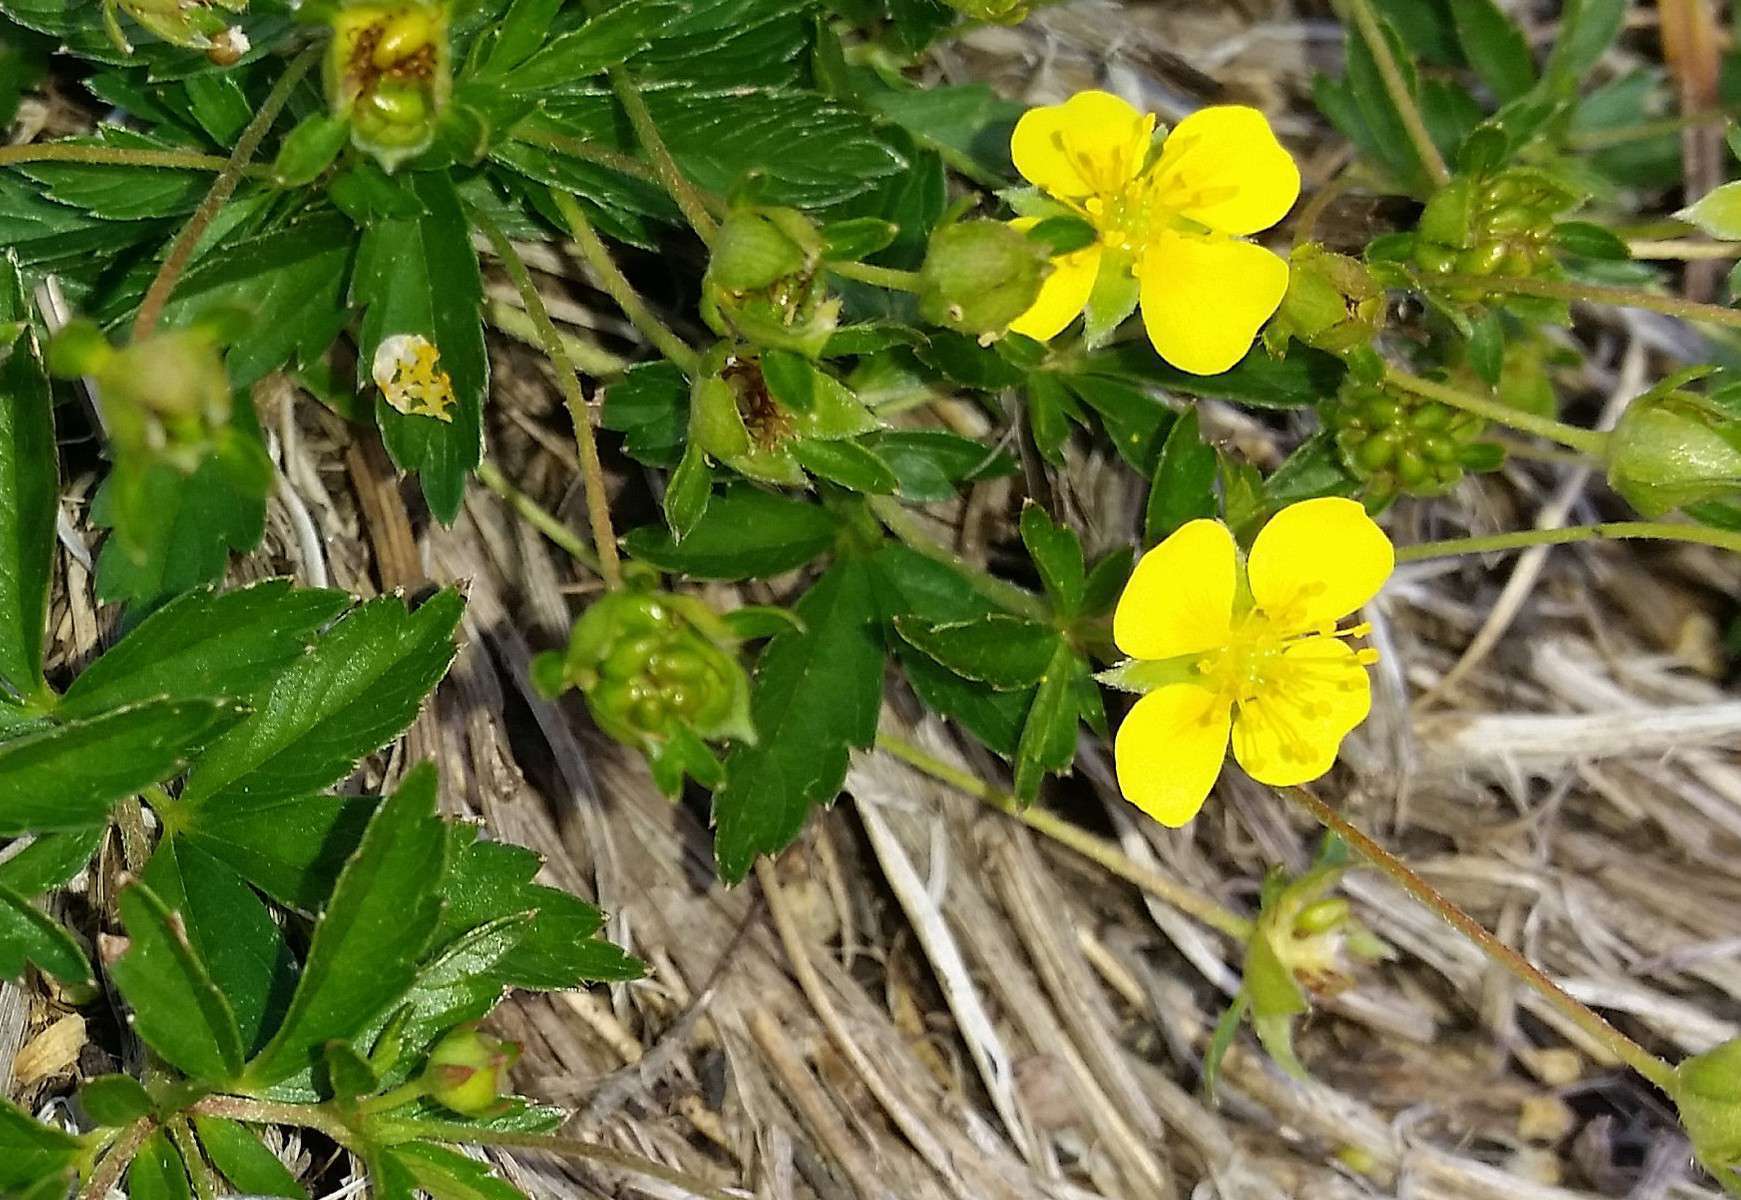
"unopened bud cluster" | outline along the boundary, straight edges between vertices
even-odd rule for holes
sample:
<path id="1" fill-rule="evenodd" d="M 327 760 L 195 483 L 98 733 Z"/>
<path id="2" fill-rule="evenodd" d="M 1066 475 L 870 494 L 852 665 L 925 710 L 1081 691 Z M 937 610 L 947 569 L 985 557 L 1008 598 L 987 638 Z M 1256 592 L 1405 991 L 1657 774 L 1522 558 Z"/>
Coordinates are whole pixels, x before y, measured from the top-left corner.
<path id="1" fill-rule="evenodd" d="M 1351 376 L 1346 379 L 1334 400 L 1323 407 L 1323 418 L 1345 467 L 1364 483 L 1364 501 L 1375 511 L 1401 495 L 1426 496 L 1444 494 L 1470 470 L 1491 470 L 1498 466 L 1501 454 L 1496 444 L 1481 441 L 1487 422 L 1471 413 Z"/>
<path id="2" fill-rule="evenodd" d="M 1490 176 L 1455 178 L 1431 198 L 1419 222 L 1413 253 L 1414 264 L 1428 275 L 1456 275 L 1507 278 L 1524 278 L 1552 273 L 1557 266 L 1553 243 L 1557 218 L 1580 201 L 1579 195 L 1551 176 L 1526 168 L 1511 168 Z M 1444 291 L 1451 299 L 1472 304 L 1487 295 L 1478 287 L 1450 285 Z"/>

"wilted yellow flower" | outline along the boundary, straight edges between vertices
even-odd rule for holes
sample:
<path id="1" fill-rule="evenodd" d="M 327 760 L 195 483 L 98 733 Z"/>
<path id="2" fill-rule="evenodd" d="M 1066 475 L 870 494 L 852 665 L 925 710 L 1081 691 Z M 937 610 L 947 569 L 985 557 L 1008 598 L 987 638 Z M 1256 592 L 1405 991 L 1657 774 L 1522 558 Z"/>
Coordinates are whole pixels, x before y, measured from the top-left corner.
<path id="1" fill-rule="evenodd" d="M 440 366 L 438 348 L 422 335 L 399 334 L 382 339 L 371 362 L 371 376 L 390 405 L 400 413 L 431 417 L 445 423 L 452 423 L 451 410 L 455 402 L 450 377 Z"/>
<path id="2" fill-rule="evenodd" d="M 1088 90 L 1059 105 L 1031 109 L 1018 123 L 1011 139 L 1014 165 L 1026 179 L 1091 223 L 1099 237 L 1091 246 L 1058 256 L 1035 305 L 1010 328 L 1043 341 L 1058 334 L 1085 308 L 1103 270 L 1134 273 L 1145 328 L 1159 355 L 1175 366 L 1198 375 L 1228 370 L 1247 352 L 1258 329 L 1275 312 L 1288 286 L 1288 265 L 1282 258 L 1243 238 L 1275 225 L 1290 210 L 1300 191 L 1299 171 L 1260 111 L 1245 106 L 1214 106 L 1189 115 L 1170 132 L 1158 154 L 1151 153 L 1156 120 L 1109 93 Z"/>
<path id="3" fill-rule="evenodd" d="M 1194 519 L 1140 559 L 1114 613 L 1114 641 L 1136 662 L 1122 672 L 1126 679 L 1165 679 L 1133 706 L 1117 733 L 1115 752 L 1118 781 L 1125 797 L 1166 826 L 1180 827 L 1198 813 L 1221 769 L 1230 740 L 1235 758 L 1251 777 L 1276 787 L 1303 783 L 1328 772 L 1347 733 L 1363 721 L 1371 708 L 1367 667 L 1377 652 L 1349 645 L 1370 627 L 1338 624 L 1375 595 L 1393 570 L 1394 551 L 1389 539 L 1356 501 L 1327 497 L 1289 505 L 1260 530 L 1243 565 L 1230 530 L 1219 521 Z"/>

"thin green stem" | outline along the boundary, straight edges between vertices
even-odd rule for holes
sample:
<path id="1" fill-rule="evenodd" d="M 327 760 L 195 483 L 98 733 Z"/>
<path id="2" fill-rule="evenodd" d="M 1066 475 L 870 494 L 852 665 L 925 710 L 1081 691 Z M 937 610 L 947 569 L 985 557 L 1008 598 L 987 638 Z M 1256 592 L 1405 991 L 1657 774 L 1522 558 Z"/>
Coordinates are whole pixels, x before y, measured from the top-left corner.
<path id="1" fill-rule="evenodd" d="M 896 499 L 885 496 L 872 496 L 867 499 L 870 510 L 897 539 L 920 555 L 950 567 L 964 576 L 975 590 L 988 600 L 1012 612 L 1039 622 L 1049 623 L 1052 615 L 1040 597 L 993 575 L 932 538 Z"/>
<path id="2" fill-rule="evenodd" d="M 1450 181 L 1451 173 L 1435 143 L 1369 0 L 1341 0 L 1341 6 L 1357 27 L 1370 52 L 1381 79 L 1421 163 L 1436 187 L 1442 187 Z"/>
<path id="3" fill-rule="evenodd" d="M 1532 546 L 1568 544 L 1588 541 L 1640 539 L 1700 544 L 1741 553 L 1741 532 L 1696 525 L 1655 522 L 1613 522 L 1558 528 L 1525 530 L 1422 543 L 1396 549 L 1396 559 L 1399 563 L 1519 549 Z"/>
<path id="4" fill-rule="evenodd" d="M 834 275 L 888 289 L 907 292 L 918 292 L 920 285 L 920 275 L 916 272 L 885 267 L 859 262 L 829 262 L 825 268 Z"/>
<path id="5" fill-rule="evenodd" d="M 1204 895 L 1132 860 L 1110 841 L 1097 836 L 1038 806 L 1023 806 L 1016 798 L 970 773 L 941 760 L 906 739 L 879 730 L 876 741 L 878 748 L 934 779 L 1003 812 L 1046 837 L 1084 857 L 1181 912 L 1241 943 L 1250 938 L 1252 923 Z"/>
<path id="6" fill-rule="evenodd" d="M 571 360 L 580 371 L 595 378 L 618 376 L 630 365 L 628 360 L 593 342 L 559 330 L 560 341 Z M 499 299 L 488 299 L 485 306 L 485 318 L 499 330 L 524 343 L 542 349 L 542 343 L 535 323 L 525 310 Z"/>
<path id="7" fill-rule="evenodd" d="M 0 167 L 39 162 L 65 162 L 94 165 L 106 165 L 201 170 L 220 172 L 228 165 L 229 160 L 221 156 L 175 151 L 148 150 L 62 143 L 16 145 L 0 147 Z M 253 168 L 249 174 L 269 175 L 268 168 Z"/>
<path id="8" fill-rule="evenodd" d="M 1501 424 L 1557 442 L 1579 452 L 1599 458 L 1605 454 L 1607 435 L 1529 413 L 1495 399 L 1468 392 L 1417 376 L 1393 367 L 1386 367 L 1385 382 L 1399 389 L 1467 411 Z"/>
<path id="9" fill-rule="evenodd" d="M 1574 302 L 1587 302 L 1653 311 L 1690 320 L 1741 329 L 1741 310 L 1623 287 L 1537 278 L 1507 278 L 1451 274 L 1433 276 L 1423 282 L 1435 287 L 1478 290 L 1493 294 L 1523 295 Z"/>
<path id="10" fill-rule="evenodd" d="M 123 864 L 129 873 L 136 875 L 144 869 L 150 857 L 150 841 L 143 814 L 143 806 L 138 796 L 127 796 L 117 804 L 115 810 L 115 821 L 120 837 Z"/>
<path id="11" fill-rule="evenodd" d="M 638 139 L 649 158 L 660 182 L 703 242 L 711 244 L 717 232 L 717 227 L 699 190 L 683 173 L 662 137 L 644 99 L 621 64 L 609 68 L 608 77 Z"/>
<path id="12" fill-rule="evenodd" d="M 238 186 L 250 160 L 298 84 L 325 51 L 321 44 L 309 46 L 290 62 L 240 136 L 234 150 L 204 198 L 178 234 L 139 306 L 133 327 L 134 341 L 152 334 L 178 280 L 192 258 L 201 237 Z"/>
<path id="13" fill-rule="evenodd" d="M 477 478 L 552 542 L 582 564 L 595 571 L 600 571 L 599 557 L 567 525 L 527 495 L 514 487 L 502 474 L 492 460 L 486 459 L 476 470 Z"/>
<path id="14" fill-rule="evenodd" d="M 127 1167 L 136 1156 L 142 1144 L 156 1126 L 150 1118 L 141 1118 L 125 1128 L 110 1146 L 79 1193 L 78 1200 L 106 1200 L 110 1193 L 119 1183 Z"/>
<path id="15" fill-rule="evenodd" d="M 1673 1067 L 1658 1058 L 1557 985 L 1551 978 L 1491 932 L 1373 839 L 1342 817 L 1334 808 L 1305 787 L 1279 789 L 1308 812 L 1324 827 L 1340 836 L 1352 849 L 1484 952 L 1494 962 L 1544 998 L 1570 1020 L 1657 1087 L 1672 1094 L 1675 1082 Z"/>
<path id="16" fill-rule="evenodd" d="M 507 236 L 491 218 L 476 209 L 470 214 L 475 225 L 485 234 L 519 292 L 526 311 L 555 370 L 557 382 L 569 410 L 575 434 L 593 540 L 598 559 L 598 567 L 607 587 L 614 590 L 622 585 L 621 569 L 601 462 L 587 404 L 581 390 L 578 376 L 527 268 Z"/>
<path id="17" fill-rule="evenodd" d="M 215 1200 L 218 1194 L 217 1180 L 194 1137 L 186 1118 L 177 1118 L 167 1126 L 168 1133 L 178 1150 L 191 1178 L 197 1200 Z"/>
<path id="18" fill-rule="evenodd" d="M 188 1108 L 188 1113 L 217 1117 L 250 1124 L 283 1126 L 314 1129 L 346 1149 L 353 1149 L 360 1140 L 356 1132 L 336 1114 L 321 1106 L 271 1101 L 239 1096 L 214 1095 L 202 1098 Z"/>
<path id="19" fill-rule="evenodd" d="M 699 355 L 651 311 L 616 264 L 609 251 L 574 198 L 563 191 L 553 189 L 550 194 L 568 226 L 582 257 L 598 276 L 600 284 L 636 328 L 668 359 L 693 378 L 699 367 Z"/>
<path id="20" fill-rule="evenodd" d="M 1635 239 L 1627 243 L 1630 254 L 1634 259 L 1691 261 L 1726 260 L 1741 257 L 1741 244 L 1694 239 Z"/>

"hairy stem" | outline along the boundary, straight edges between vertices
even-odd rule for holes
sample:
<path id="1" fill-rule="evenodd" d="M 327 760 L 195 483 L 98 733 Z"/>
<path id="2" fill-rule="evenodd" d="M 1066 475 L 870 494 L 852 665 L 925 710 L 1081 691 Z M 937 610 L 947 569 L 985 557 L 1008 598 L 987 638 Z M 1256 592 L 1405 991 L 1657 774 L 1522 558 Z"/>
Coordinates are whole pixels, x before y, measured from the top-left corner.
<path id="1" fill-rule="evenodd" d="M 560 332 L 560 338 L 565 350 L 576 367 L 586 374 L 595 378 L 618 376 L 627 368 L 629 361 L 595 343 L 566 332 Z M 538 348 L 542 348 L 536 324 L 524 310 L 502 300 L 491 298 L 486 301 L 485 316 L 489 323 L 511 337 Z"/>
<path id="2" fill-rule="evenodd" d="M 1634 259 L 1692 261 L 1733 259 L 1741 256 L 1741 244 L 1693 239 L 1640 239 L 1628 241 L 1628 249 Z"/>
<path id="3" fill-rule="evenodd" d="M 872 496 L 867 499 L 870 510 L 896 538 L 920 555 L 948 566 L 965 576 L 973 588 L 987 599 L 1011 612 L 1037 621 L 1048 622 L 1051 617 L 1046 605 L 1038 596 L 991 574 L 935 540 L 922 529 L 910 513 L 894 497 Z"/>
<path id="4" fill-rule="evenodd" d="M 1299 787 L 1279 789 L 1308 812 L 1324 827 L 1340 836 L 1350 847 L 1481 950 L 1498 965 L 1549 1002 L 1576 1025 L 1608 1048 L 1613 1054 L 1655 1085 L 1672 1094 L 1674 1085 L 1673 1067 L 1638 1044 L 1587 1006 L 1560 988 L 1553 980 L 1446 897 L 1394 855 L 1340 815 L 1334 808 L 1308 789 Z"/>
<path id="5" fill-rule="evenodd" d="M 155 1126 L 151 1118 L 141 1118 L 124 1129 L 111 1145 L 78 1195 L 78 1200 L 105 1200 L 118 1184 L 122 1176 Z"/>
<path id="6" fill-rule="evenodd" d="M 1181 912 L 1243 944 L 1252 933 L 1252 923 L 1204 895 L 1130 859 L 1117 846 L 1037 806 L 1023 807 L 1013 796 L 998 789 L 978 777 L 941 760 L 906 739 L 879 731 L 876 741 L 877 747 L 936 780 L 999 809 L 1037 832 L 1079 854 Z"/>
<path id="7" fill-rule="evenodd" d="M 920 276 L 916 272 L 885 267 L 859 262 L 831 262 L 826 265 L 826 270 L 831 274 L 891 290 L 918 292 Z"/>
<path id="8" fill-rule="evenodd" d="M 491 460 L 487 459 L 477 467 L 476 475 L 478 479 L 553 543 L 587 567 L 602 574 L 599 557 L 558 518 L 510 483 Z"/>
<path id="9" fill-rule="evenodd" d="M 192 215 L 177 236 L 138 309 L 133 328 L 133 339 L 138 340 L 152 334 L 178 280 L 190 261 L 201 237 L 240 183 L 247 165 L 297 85 L 323 54 L 324 47 L 318 44 L 307 47 L 287 66 L 252 119 L 244 129 L 229 159 Z"/>
<path id="10" fill-rule="evenodd" d="M 320 1106 L 270 1101 L 238 1096 L 213 1095 L 198 1100 L 187 1111 L 192 1114 L 212 1116 L 255 1125 L 278 1125 L 316 1130 L 346 1149 L 353 1148 L 359 1140 L 355 1132 L 335 1114 Z"/>
<path id="11" fill-rule="evenodd" d="M 1587 302 L 1653 311 L 1689 320 L 1741 329 L 1741 310 L 1733 308 L 1630 288 L 1582 282 L 1529 278 L 1506 278 L 1450 274 L 1433 276 L 1422 283 L 1453 288 L 1479 290 L 1492 294 L 1523 295 L 1574 302 Z"/>
<path id="12" fill-rule="evenodd" d="M 1528 413 L 1495 399 L 1468 392 L 1387 366 L 1384 380 L 1393 387 L 1467 411 L 1504 425 L 1557 442 L 1579 452 L 1600 458 L 1604 455 L 1608 435 Z"/>
<path id="13" fill-rule="evenodd" d="M 1397 548 L 1396 555 L 1398 563 L 1525 548 L 1530 546 L 1568 544 L 1588 541 L 1633 539 L 1671 541 L 1706 545 L 1741 553 L 1741 532 L 1696 525 L 1659 522 L 1612 522 L 1548 529 L 1534 529 L 1429 542 Z"/>
<path id="14" fill-rule="evenodd" d="M 1367 45 L 1388 94 L 1422 165 L 1435 186 L 1442 187 L 1450 181 L 1451 174 L 1426 125 L 1423 117 L 1369 0 L 1342 0 L 1341 5 Z"/>
<path id="15" fill-rule="evenodd" d="M 617 64 L 609 69 L 608 77 L 640 144 L 647 154 L 660 183 L 676 203 L 686 219 L 703 242 L 711 243 L 718 230 L 701 193 L 683 173 L 663 139 L 643 98 L 624 68 Z"/>
<path id="16" fill-rule="evenodd" d="M 0 146 L 0 167 L 37 162 L 66 162 L 95 165 L 108 165 L 222 171 L 229 165 L 229 160 L 220 156 L 177 151 L 152 150 L 60 143 Z M 246 174 L 269 175 L 268 168 L 250 168 Z"/>
<path id="17" fill-rule="evenodd" d="M 700 356 L 651 311 L 616 264 L 609 251 L 574 198 L 561 190 L 551 190 L 551 195 L 584 259 L 598 276 L 600 284 L 630 321 L 663 355 L 691 377 L 697 372 Z"/>
<path id="18" fill-rule="evenodd" d="M 486 235 L 519 292 L 526 311 L 553 366 L 573 423 L 594 545 L 601 574 L 608 588 L 617 589 L 622 583 L 621 568 L 598 449 L 588 408 L 573 364 L 523 261 L 499 226 L 484 213 L 474 210 L 471 215 L 474 224 Z"/>

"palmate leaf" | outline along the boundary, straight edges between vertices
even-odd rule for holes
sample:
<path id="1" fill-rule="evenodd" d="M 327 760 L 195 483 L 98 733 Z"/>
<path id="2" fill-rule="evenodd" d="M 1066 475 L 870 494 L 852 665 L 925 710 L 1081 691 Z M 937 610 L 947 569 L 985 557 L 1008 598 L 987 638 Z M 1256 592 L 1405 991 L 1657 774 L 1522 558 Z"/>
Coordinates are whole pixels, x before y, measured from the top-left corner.
<path id="1" fill-rule="evenodd" d="M 771 639 L 757 667 L 752 696 L 752 718 L 759 739 L 755 746 L 737 746 L 726 763 L 727 780 L 714 797 L 715 859 L 723 879 L 741 880 L 757 854 L 779 852 L 797 837 L 812 807 L 833 802 L 845 776 L 849 748 L 868 746 L 874 739 L 882 690 L 884 655 L 870 570 L 864 563 L 850 560 L 838 563 L 816 582 L 794 608 L 802 628 Z"/>
<path id="2" fill-rule="evenodd" d="M 786 86 L 798 83 L 803 69 L 802 57 L 816 38 L 813 11 L 807 0 L 690 0 L 683 15 L 666 23 L 651 46 L 633 56 L 627 64 L 631 76 L 639 82 L 666 80 L 727 87 Z"/>
<path id="3" fill-rule="evenodd" d="M 92 829 L 107 823 L 114 802 L 180 774 L 195 752 L 237 721 L 240 711 L 225 701 L 156 699 L 81 721 L 47 727 L 0 745 L 0 836 Z"/>
<path id="4" fill-rule="evenodd" d="M 623 543 L 633 557 L 663 570 L 698 578 L 727 580 L 769 577 L 801 566 L 830 549 L 839 531 L 839 520 L 819 506 L 741 485 L 713 497 L 704 515 L 678 544 L 663 525 L 640 527 L 626 535 Z"/>
<path id="5" fill-rule="evenodd" d="M 131 1008 L 133 1026 L 143 1040 L 168 1063 L 197 1080 L 219 1084 L 235 1078 L 243 1063 L 244 1048 L 231 1006 L 187 938 L 186 928 L 171 910 L 146 884 L 136 882 L 121 891 L 118 903 L 129 941 L 127 951 L 110 966 L 111 976 Z"/>
<path id="6" fill-rule="evenodd" d="M 447 831 L 436 814 L 436 773 L 424 763 L 405 776 L 397 793 L 382 802 L 341 874 L 331 900 L 317 925 L 303 974 L 285 1019 L 265 1048 L 248 1066 L 247 1079 L 256 1086 L 267 1086 L 310 1069 L 327 1040 L 351 1038 L 395 1004 L 416 977 L 418 961 L 440 918 L 440 890 Z"/>
<path id="7" fill-rule="evenodd" d="M 38 183 L 49 199 L 105 219 L 118 220 L 171 217 L 192 211 L 209 187 L 212 179 L 208 172 L 170 168 L 84 163 L 26 163 L 15 169 Z M 92 138 L 69 139 L 70 143 L 139 150 L 169 150 L 178 148 L 158 138 L 113 126 L 101 126 Z"/>
<path id="8" fill-rule="evenodd" d="M 359 384 L 369 395 L 378 393 L 370 374 L 375 350 L 384 339 L 397 335 L 420 335 L 439 350 L 439 367 L 449 377 L 455 402 L 446 421 L 398 412 L 380 395 L 376 405 L 377 421 L 394 464 L 416 474 L 433 513 L 445 523 L 456 517 L 466 481 L 483 456 L 482 406 L 488 383 L 488 362 L 481 325 L 482 283 L 471 234 L 451 178 L 446 172 L 417 172 L 408 185 L 425 211 L 420 216 L 380 220 L 364 231 L 352 280 L 351 302 L 364 308 L 359 350 Z"/>
<path id="9" fill-rule="evenodd" d="M 42 664 L 49 582 L 54 547 L 59 477 L 49 382 L 35 337 L 25 325 L 0 354 L 0 500 L 0 678 L 17 697 L 37 696 L 43 689 Z M 0 323 L 29 321 L 27 296 L 16 261 L 9 256 L 0 266 Z"/>
<path id="10" fill-rule="evenodd" d="M 82 276 L 92 273 L 98 265 L 162 231 L 163 221 L 109 221 L 44 198 L 34 186 L 8 174 L 0 173 L 0 241 L 23 267 L 52 269 Z"/>
<path id="11" fill-rule="evenodd" d="M 309 654 L 292 664 L 258 701 L 254 712 L 210 747 L 188 779 L 181 801 L 198 810 L 244 797 L 256 802 L 314 792 L 339 780 L 362 758 L 398 736 L 414 718 L 426 694 L 444 674 L 455 652 L 452 635 L 463 605 L 458 593 L 443 590 L 411 613 L 396 596 L 381 597 L 357 608 L 338 621 Z"/>
<path id="12" fill-rule="evenodd" d="M 310 795 L 258 798 L 230 795 L 221 802 L 184 813 L 176 837 L 228 866 L 255 887 L 287 907 L 307 913 L 315 913 L 331 893 L 350 848 L 354 847 L 379 802 L 372 796 Z"/>
<path id="13" fill-rule="evenodd" d="M 57 715 L 68 718 L 86 716 L 152 697 L 168 695 L 251 697 L 312 644 L 315 631 L 338 615 L 349 603 L 349 597 L 335 590 L 296 587 L 280 578 L 220 593 L 207 590 L 186 594 L 153 613 L 75 679 L 56 708 Z"/>

